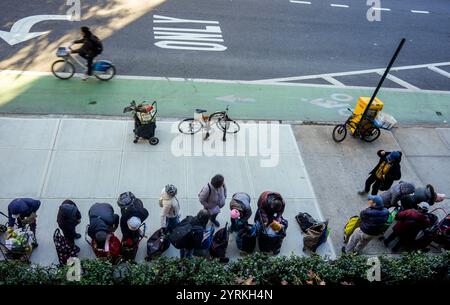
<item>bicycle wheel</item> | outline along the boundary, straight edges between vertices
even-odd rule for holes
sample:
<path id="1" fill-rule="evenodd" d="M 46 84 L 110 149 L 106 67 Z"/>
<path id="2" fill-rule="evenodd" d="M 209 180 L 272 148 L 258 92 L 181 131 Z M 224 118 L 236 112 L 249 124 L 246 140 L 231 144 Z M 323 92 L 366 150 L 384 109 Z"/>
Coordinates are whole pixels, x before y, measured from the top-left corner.
<path id="1" fill-rule="evenodd" d="M 116 72 L 116 69 L 114 65 L 110 65 L 110 67 L 105 71 L 93 71 L 94 76 L 98 79 L 103 81 L 107 81 L 111 79 L 115 76 Z"/>
<path id="2" fill-rule="evenodd" d="M 221 131 L 225 131 L 228 133 L 236 133 L 240 131 L 240 125 L 235 121 L 230 119 L 226 120 L 224 117 L 221 117 L 216 123 L 218 127 Z"/>
<path id="3" fill-rule="evenodd" d="M 181 121 L 178 126 L 179 131 L 184 134 L 194 134 L 198 132 L 202 129 L 202 125 L 199 121 L 194 119 L 195 118 L 189 118 Z"/>
<path id="4" fill-rule="evenodd" d="M 374 141 L 380 136 L 381 132 L 379 128 L 374 126 L 368 128 L 362 133 L 362 137 L 364 141 L 368 142 L 372 142 Z"/>
<path id="5" fill-rule="evenodd" d="M 334 141 L 339 143 L 340 142 L 341 142 L 346 138 L 347 132 L 346 124 L 339 124 L 341 125 L 336 125 L 333 130 L 332 136 Z"/>
<path id="6" fill-rule="evenodd" d="M 72 63 L 65 60 L 57 60 L 52 64 L 51 69 L 52 72 L 54 76 L 60 79 L 65 80 L 69 79 L 74 75 L 75 71 L 75 67 Z"/>

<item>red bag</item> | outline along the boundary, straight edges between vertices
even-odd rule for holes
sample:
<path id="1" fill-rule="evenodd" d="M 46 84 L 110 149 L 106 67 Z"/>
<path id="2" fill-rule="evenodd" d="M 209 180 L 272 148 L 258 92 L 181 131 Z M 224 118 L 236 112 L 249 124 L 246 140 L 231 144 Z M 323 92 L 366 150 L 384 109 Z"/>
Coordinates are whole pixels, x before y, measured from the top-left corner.
<path id="1" fill-rule="evenodd" d="M 120 257 L 121 251 L 121 243 L 119 239 L 113 234 L 111 234 L 109 241 L 109 250 L 108 252 L 103 250 L 104 249 L 98 249 L 95 245 L 95 241 L 93 241 L 94 251 L 96 256 L 99 257 L 114 257 L 112 258 Z"/>

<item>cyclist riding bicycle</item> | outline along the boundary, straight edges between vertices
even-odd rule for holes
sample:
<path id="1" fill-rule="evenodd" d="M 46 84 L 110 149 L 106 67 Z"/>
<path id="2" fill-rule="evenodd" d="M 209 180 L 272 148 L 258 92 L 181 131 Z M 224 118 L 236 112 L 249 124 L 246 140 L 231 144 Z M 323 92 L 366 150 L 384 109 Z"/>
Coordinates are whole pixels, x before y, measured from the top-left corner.
<path id="1" fill-rule="evenodd" d="M 81 48 L 74 50 L 70 49 L 72 53 L 75 53 L 87 60 L 87 73 L 83 76 L 83 80 L 87 80 L 92 74 L 92 66 L 94 58 L 102 53 L 103 49 L 103 45 L 98 37 L 94 35 L 88 27 L 83 26 L 81 29 L 81 34 L 84 38 L 74 41 L 73 44 L 82 44 Z"/>

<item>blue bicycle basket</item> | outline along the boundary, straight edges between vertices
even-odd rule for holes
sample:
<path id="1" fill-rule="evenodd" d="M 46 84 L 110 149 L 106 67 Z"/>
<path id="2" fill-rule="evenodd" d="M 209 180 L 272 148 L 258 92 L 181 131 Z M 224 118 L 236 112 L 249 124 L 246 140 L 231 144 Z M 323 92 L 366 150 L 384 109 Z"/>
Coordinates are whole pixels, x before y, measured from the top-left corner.
<path id="1" fill-rule="evenodd" d="M 107 61 L 99 61 L 94 64 L 93 69 L 94 71 L 105 72 L 111 67 L 111 63 Z"/>

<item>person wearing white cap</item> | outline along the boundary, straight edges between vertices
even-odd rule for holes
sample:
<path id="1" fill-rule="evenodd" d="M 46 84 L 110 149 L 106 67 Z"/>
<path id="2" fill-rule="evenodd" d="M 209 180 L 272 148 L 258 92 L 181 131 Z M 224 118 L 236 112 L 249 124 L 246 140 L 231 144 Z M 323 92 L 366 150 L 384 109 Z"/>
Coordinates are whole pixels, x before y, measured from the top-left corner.
<path id="1" fill-rule="evenodd" d="M 123 211 L 120 221 L 120 225 L 123 237 L 122 238 L 122 242 L 124 242 L 128 239 L 130 239 L 129 243 L 134 244 L 140 237 L 140 233 L 138 229 L 147 218 L 148 218 L 149 214 L 148 210 L 144 208 L 143 204 L 134 204 L 126 209 L 126 211 Z"/>
<path id="2" fill-rule="evenodd" d="M 395 238 L 399 237 L 399 241 L 392 249 L 392 251 L 397 252 L 402 247 L 408 250 L 413 250 L 415 245 L 415 240 L 417 235 L 420 231 L 429 227 L 430 225 L 430 219 L 427 215 L 430 206 L 427 202 L 423 202 L 418 205 L 418 209 L 410 209 L 399 212 L 396 217 L 397 223 L 393 226 L 393 231 L 384 241 L 384 243 L 387 247 Z"/>

